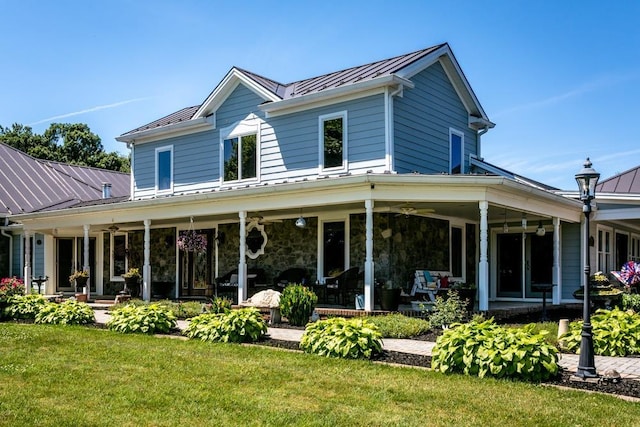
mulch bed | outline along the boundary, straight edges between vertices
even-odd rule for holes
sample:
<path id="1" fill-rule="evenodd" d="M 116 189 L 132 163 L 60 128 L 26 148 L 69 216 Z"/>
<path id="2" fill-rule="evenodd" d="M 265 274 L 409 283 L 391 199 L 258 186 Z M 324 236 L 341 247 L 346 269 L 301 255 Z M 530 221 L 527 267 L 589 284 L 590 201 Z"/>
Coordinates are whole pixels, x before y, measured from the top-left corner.
<path id="1" fill-rule="evenodd" d="M 623 379 L 616 383 L 601 381 L 597 383 L 577 381 L 572 381 L 570 377 L 574 374 L 565 370 L 561 370 L 558 376 L 542 383 L 550 385 L 561 386 L 576 389 L 599 392 L 623 396 L 627 396 L 640 399 L 640 381 Z M 372 359 L 373 361 L 394 364 L 426 368 L 430 368 L 431 364 L 431 357 L 427 356 L 391 351 L 386 351 Z M 260 345 L 269 346 L 293 350 L 299 350 L 299 343 L 294 341 L 286 341 L 274 339 L 268 337 L 256 344 Z M 418 339 L 434 341 L 435 337 L 427 335 L 418 337 Z"/>

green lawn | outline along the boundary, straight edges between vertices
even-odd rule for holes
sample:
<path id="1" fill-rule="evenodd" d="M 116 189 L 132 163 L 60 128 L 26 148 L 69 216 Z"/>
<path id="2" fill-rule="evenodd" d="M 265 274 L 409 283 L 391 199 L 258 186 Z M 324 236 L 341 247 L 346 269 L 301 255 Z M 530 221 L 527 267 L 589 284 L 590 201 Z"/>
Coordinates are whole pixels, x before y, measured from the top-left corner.
<path id="1" fill-rule="evenodd" d="M 607 426 L 636 425 L 640 417 L 640 404 L 626 402 L 613 397 L 527 384 L 444 375 L 418 369 L 387 366 L 368 362 L 336 360 L 267 348 L 118 334 L 94 328 L 0 323 L 0 426 L 163 426 L 288 425 L 365 426 L 458 425 Z"/>

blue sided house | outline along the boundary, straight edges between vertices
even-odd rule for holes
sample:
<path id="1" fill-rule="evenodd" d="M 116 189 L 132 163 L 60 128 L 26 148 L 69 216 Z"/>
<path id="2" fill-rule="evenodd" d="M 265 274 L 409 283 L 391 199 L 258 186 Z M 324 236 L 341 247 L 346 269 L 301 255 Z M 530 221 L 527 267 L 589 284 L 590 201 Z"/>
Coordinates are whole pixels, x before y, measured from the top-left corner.
<path id="1" fill-rule="evenodd" d="M 353 307 L 355 295 L 362 295 L 364 310 L 376 310 L 381 286 L 399 286 L 409 295 L 418 271 L 476 285 L 478 310 L 487 310 L 493 301 L 541 301 L 540 285 L 554 285 L 549 296 L 552 303 L 575 302 L 573 293 L 583 282 L 584 245 L 592 243 L 593 271 L 615 269 L 617 261 L 640 255 L 640 228 L 633 223 L 634 212 L 613 206 L 620 215 L 611 221 L 594 217 L 589 242 L 584 241 L 584 219 L 576 191 L 564 192 L 492 165 L 482 158 L 482 136 L 494 127 L 467 80 L 448 43 L 301 81 L 283 83 L 233 66 L 199 105 L 187 107 L 117 137 L 130 148 L 132 167 L 127 197 L 115 198 L 107 194 L 91 203 L 54 205 L 36 211 L 7 213 L 2 235 L 12 234 L 13 275 L 48 275 L 47 293 L 71 291 L 68 266 L 82 266 L 91 271 L 90 292 L 111 296 L 123 289 L 123 274 L 133 267 L 142 271 L 142 298 L 189 298 L 224 294 L 242 301 L 259 289 L 277 288 L 293 281 L 310 284 L 330 303 Z M 44 248 L 36 253 L 28 239 L 37 236 Z"/>

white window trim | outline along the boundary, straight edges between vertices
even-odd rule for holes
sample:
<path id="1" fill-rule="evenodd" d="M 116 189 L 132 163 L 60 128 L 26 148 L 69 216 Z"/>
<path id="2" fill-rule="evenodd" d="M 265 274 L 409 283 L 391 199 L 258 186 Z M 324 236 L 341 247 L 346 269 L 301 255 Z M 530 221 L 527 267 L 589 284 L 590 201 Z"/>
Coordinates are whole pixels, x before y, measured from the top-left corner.
<path id="1" fill-rule="evenodd" d="M 630 256 L 633 261 L 639 261 L 640 259 L 640 235 L 635 233 L 631 233 L 630 240 L 631 249 L 630 253 L 631 252 Z"/>
<path id="2" fill-rule="evenodd" d="M 596 260 L 595 264 L 597 269 L 596 271 L 603 271 L 603 273 L 608 274 L 608 271 L 614 268 L 613 264 L 614 260 L 614 254 L 613 250 L 615 245 L 614 232 L 613 228 L 601 225 L 597 225 L 596 230 L 596 237 L 595 246 Z M 602 251 L 599 250 L 600 244 L 600 231 L 602 231 L 604 236 L 605 233 L 609 233 L 609 250 L 608 252 L 604 250 Z M 600 263 L 600 258 L 601 254 L 609 257 L 609 267 L 603 268 Z M 603 244 L 603 248 L 606 248 L 606 240 Z M 596 272 L 592 270 L 591 274 Z"/>
<path id="3" fill-rule="evenodd" d="M 158 147 L 155 150 L 155 194 L 169 194 L 173 193 L 174 183 L 174 163 L 173 144 L 168 146 Z M 159 190 L 159 164 L 158 157 L 160 153 L 166 151 L 170 151 L 170 185 L 168 189 Z"/>
<path id="4" fill-rule="evenodd" d="M 118 233 L 110 233 L 110 246 L 109 244 L 110 252 L 110 281 L 117 282 L 124 282 L 124 278 L 121 276 L 114 276 L 114 237 L 117 235 L 125 237 L 125 250 L 128 250 L 129 246 L 128 245 L 128 233 L 120 232 Z M 125 271 L 129 270 L 128 258 L 129 257 L 125 256 Z"/>
<path id="5" fill-rule="evenodd" d="M 327 173 L 346 172 L 348 169 L 348 115 L 346 110 L 338 112 L 318 116 L 318 137 L 319 149 L 318 168 L 320 173 Z M 343 161 L 341 166 L 338 167 L 324 168 L 324 129 L 323 125 L 325 121 L 331 120 L 337 118 L 342 118 L 343 122 Z"/>
<path id="6" fill-rule="evenodd" d="M 452 144 L 453 146 L 452 136 L 455 135 L 459 136 L 461 139 L 461 144 L 460 161 L 461 163 L 460 174 L 463 174 L 465 169 L 464 164 L 465 156 L 464 158 L 465 137 L 464 133 L 458 130 L 453 128 L 449 128 L 449 163 L 448 168 L 449 174 L 453 174 L 452 170 L 453 154 L 453 149 Z"/>
<path id="7" fill-rule="evenodd" d="M 220 135 L 219 150 L 220 154 L 219 165 L 219 176 L 220 186 L 230 186 L 248 182 L 259 182 L 261 174 L 261 146 L 260 119 L 256 116 L 252 114 L 244 120 L 237 122 L 232 125 L 220 130 Z M 256 178 L 241 179 L 229 181 L 224 181 L 224 142 L 229 139 L 236 138 L 240 138 L 251 135 L 256 135 Z"/>

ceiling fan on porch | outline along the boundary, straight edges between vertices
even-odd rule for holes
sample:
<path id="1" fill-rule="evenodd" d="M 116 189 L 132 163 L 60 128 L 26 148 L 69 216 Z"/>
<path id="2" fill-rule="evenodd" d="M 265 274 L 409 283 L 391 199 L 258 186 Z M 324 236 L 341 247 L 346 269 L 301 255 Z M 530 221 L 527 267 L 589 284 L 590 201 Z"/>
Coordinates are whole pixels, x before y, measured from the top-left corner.
<path id="1" fill-rule="evenodd" d="M 258 214 L 246 218 L 247 219 L 247 224 L 254 223 L 261 225 L 265 225 L 275 223 L 281 223 L 282 221 L 283 220 L 275 219 L 265 219 L 262 215 Z"/>
<path id="2" fill-rule="evenodd" d="M 426 216 L 429 214 L 435 213 L 435 209 L 427 208 L 417 208 L 408 204 L 402 204 L 404 205 L 393 206 L 389 209 L 397 214 L 395 216 L 402 215 L 406 217 L 413 216 Z"/>

